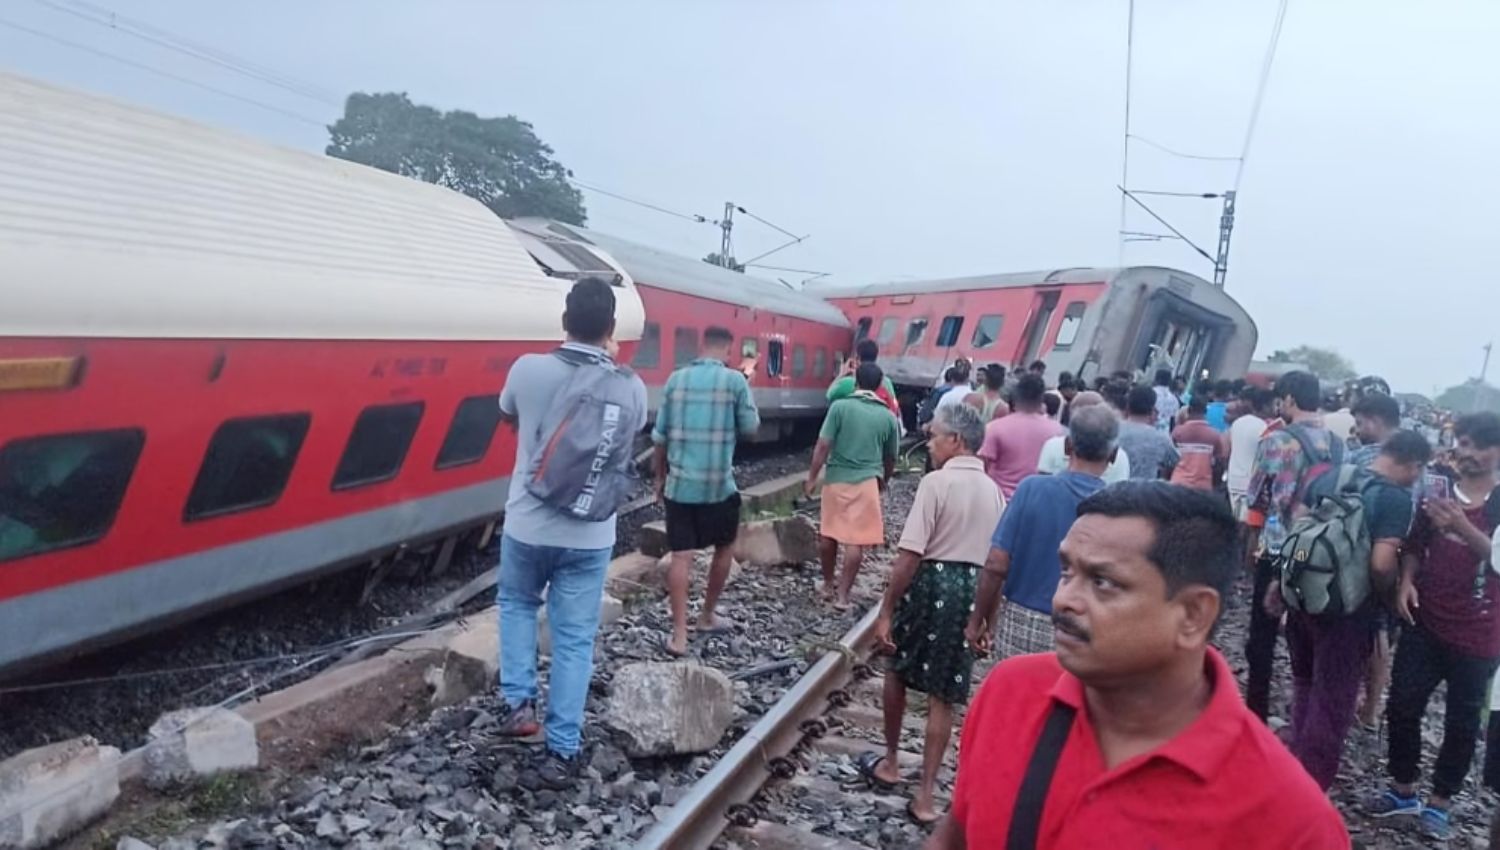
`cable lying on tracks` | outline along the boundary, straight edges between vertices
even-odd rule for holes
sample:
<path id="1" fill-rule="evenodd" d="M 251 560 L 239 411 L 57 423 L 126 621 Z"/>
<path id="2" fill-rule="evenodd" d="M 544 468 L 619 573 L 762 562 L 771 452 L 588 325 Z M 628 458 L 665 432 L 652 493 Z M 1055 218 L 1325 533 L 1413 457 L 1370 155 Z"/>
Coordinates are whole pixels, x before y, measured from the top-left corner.
<path id="1" fill-rule="evenodd" d="M 710 847 L 722 831 L 732 825 L 749 826 L 755 818 L 746 805 L 773 774 L 784 778 L 788 767 L 795 774 L 795 768 L 786 757 L 812 730 L 807 721 L 817 720 L 827 709 L 832 697 L 850 681 L 858 664 L 871 652 L 879 607 L 878 603 L 780 699 L 686 795 L 636 846 L 642 850 L 695 850 Z"/>

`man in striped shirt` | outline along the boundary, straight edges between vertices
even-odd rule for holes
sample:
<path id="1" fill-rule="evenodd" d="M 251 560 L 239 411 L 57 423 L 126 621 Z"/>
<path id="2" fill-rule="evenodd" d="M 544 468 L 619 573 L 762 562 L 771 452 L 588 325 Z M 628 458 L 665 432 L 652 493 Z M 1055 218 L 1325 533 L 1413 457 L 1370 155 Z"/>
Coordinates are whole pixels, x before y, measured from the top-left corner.
<path id="1" fill-rule="evenodd" d="M 667 380 L 652 433 L 657 500 L 664 505 L 671 560 L 668 584 L 674 631 L 663 647 L 670 656 L 686 654 L 688 633 L 687 600 L 695 551 L 709 547 L 714 548 L 698 629 L 705 631 L 722 631 L 730 625 L 716 616 L 716 604 L 728 577 L 740 516 L 740 499 L 732 469 L 737 436 L 754 434 L 761 422 L 745 375 L 726 366 L 733 337 L 729 329 L 709 326 L 704 333 L 702 356 L 674 372 Z"/>

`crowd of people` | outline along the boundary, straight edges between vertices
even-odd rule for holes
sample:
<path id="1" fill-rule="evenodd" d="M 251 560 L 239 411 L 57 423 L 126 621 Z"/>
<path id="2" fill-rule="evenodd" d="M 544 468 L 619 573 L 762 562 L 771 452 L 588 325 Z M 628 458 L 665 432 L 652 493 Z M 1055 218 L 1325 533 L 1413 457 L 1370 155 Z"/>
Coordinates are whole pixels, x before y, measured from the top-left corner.
<path id="1" fill-rule="evenodd" d="M 1446 435 L 1415 430 L 1383 383 L 1331 398 L 1311 373 L 1290 371 L 1269 387 L 1203 380 L 1188 391 L 1165 369 L 1138 384 L 1127 373 L 1101 377 L 1088 386 L 1064 373 L 1049 387 L 1042 362 L 1016 373 L 958 361 L 916 412 L 929 462 L 900 530 L 876 625 L 877 642 L 890 657 L 884 688 L 885 746 L 856 760 L 866 781 L 885 790 L 903 785 L 898 748 L 910 691 L 927 695 L 923 761 L 906 815 L 934 830 L 928 847 L 1078 847 L 1109 841 L 1123 846 L 1317 848 L 1348 846 L 1347 828 L 1328 798 L 1350 730 L 1387 722 L 1389 787 L 1365 805 L 1372 818 L 1409 817 L 1427 837 L 1447 838 L 1451 802 L 1465 785 L 1500 655 L 1500 417 L 1485 412 L 1454 417 Z M 579 365 L 549 353 L 518 360 L 500 403 L 521 430 L 500 566 L 502 683 L 511 734 L 536 735 L 535 614 L 545 589 L 554 639 L 543 781 L 565 783 L 573 774 L 613 515 L 590 522 L 548 507 L 520 473 L 551 462 L 540 428 Z M 653 429 L 657 495 L 666 508 L 673 627 L 662 650 L 681 656 L 691 635 L 728 627 L 717 610 L 740 514 L 732 467 L 735 438 L 758 427 L 746 377 L 729 363 L 730 331 L 710 328 L 701 357 L 671 375 Z M 881 496 L 894 473 L 904 427 L 895 389 L 880 368 L 876 344 L 864 339 L 834 384 L 805 485 L 822 496 L 819 551 L 825 599 L 848 608 L 866 552 L 887 540 Z M 583 280 L 568 296 L 566 348 L 619 375 L 616 421 L 644 423 L 645 403 L 639 380 L 609 360 L 614 295 Z M 960 710 L 969 702 L 977 660 L 993 653 L 999 661 L 978 688 L 962 725 L 957 779 L 946 814 L 937 797 L 937 777 Z M 1244 692 L 1213 640 L 1224 613 L 1232 605 L 1250 606 Z M 1421 783 L 1421 721 L 1438 686 L 1445 685 L 1444 737 L 1425 791 Z M 694 552 L 712 549 L 705 597 L 695 619 L 687 614 Z M 1496 714 L 1482 778 L 1500 790 L 1500 718 Z M 1284 635 L 1290 660 L 1290 694 L 1273 694 L 1275 648 Z M 1278 703 L 1286 704 L 1279 734 L 1266 725 Z"/>

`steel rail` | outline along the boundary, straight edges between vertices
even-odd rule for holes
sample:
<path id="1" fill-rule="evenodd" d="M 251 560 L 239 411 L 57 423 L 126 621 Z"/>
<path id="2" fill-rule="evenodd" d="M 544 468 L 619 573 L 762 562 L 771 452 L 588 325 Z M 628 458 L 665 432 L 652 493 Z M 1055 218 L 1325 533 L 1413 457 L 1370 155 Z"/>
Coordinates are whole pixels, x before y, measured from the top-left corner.
<path id="1" fill-rule="evenodd" d="M 826 713 L 829 695 L 846 684 L 872 643 L 879 606 L 875 605 L 841 638 L 838 646 L 828 652 L 717 762 L 636 846 L 640 850 L 706 850 L 729 825 L 728 814 L 733 806 L 751 801 L 770 776 L 770 762 L 790 753 L 803 738 L 802 723 Z"/>

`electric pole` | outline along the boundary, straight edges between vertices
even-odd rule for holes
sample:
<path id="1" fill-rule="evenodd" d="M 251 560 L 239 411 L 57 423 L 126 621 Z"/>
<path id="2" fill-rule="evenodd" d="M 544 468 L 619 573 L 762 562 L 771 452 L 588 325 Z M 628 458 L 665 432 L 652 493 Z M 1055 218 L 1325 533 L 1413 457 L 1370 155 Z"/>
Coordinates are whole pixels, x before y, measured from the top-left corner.
<path id="1" fill-rule="evenodd" d="M 734 269 L 732 241 L 731 235 L 733 224 L 732 220 L 736 205 L 731 201 L 725 203 L 724 215 L 719 224 L 722 231 L 721 244 L 719 255 L 720 265 L 725 268 Z"/>
<path id="2" fill-rule="evenodd" d="M 1218 246 L 1214 272 L 1214 285 L 1224 287 L 1227 274 L 1227 266 L 1235 214 L 1235 204 L 1236 190 L 1227 190 L 1223 196 L 1223 209 L 1221 217 Z"/>

